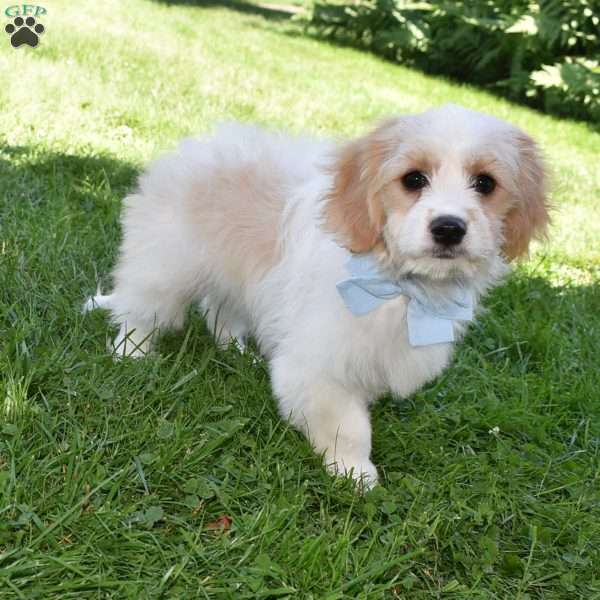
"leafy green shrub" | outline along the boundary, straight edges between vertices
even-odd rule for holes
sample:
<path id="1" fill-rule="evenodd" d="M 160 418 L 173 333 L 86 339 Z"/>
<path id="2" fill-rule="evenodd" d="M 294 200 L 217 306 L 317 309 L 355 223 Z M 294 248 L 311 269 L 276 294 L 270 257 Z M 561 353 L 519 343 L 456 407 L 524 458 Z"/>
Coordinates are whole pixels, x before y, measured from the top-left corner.
<path id="1" fill-rule="evenodd" d="M 554 113 L 595 120 L 600 119 L 600 2 L 596 0 L 542 0 L 538 2 L 493 0 L 411 2 L 406 0 L 355 0 L 351 3 L 338 0 L 318 0 L 313 10 L 310 26 L 317 33 L 345 43 L 363 47 L 389 59 L 433 73 L 488 87 L 513 99 L 520 100 Z"/>

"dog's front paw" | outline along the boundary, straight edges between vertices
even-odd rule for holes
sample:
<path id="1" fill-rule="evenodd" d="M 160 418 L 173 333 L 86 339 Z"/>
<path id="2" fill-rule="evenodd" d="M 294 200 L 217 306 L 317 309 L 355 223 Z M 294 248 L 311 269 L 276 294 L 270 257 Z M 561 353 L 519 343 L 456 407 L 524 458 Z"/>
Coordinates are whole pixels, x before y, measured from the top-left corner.
<path id="1" fill-rule="evenodd" d="M 338 456 L 335 460 L 327 460 L 327 467 L 330 473 L 337 476 L 350 477 L 358 483 L 362 488 L 367 490 L 373 488 L 378 482 L 378 476 L 377 469 L 369 459 L 351 458 L 342 458 Z"/>

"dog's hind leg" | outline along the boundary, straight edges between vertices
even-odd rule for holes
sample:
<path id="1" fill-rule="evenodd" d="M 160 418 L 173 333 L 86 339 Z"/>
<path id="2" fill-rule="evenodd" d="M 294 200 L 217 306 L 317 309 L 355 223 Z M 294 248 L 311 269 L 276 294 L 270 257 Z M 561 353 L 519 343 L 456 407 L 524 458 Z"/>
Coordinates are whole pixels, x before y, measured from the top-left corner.
<path id="1" fill-rule="evenodd" d="M 86 302 L 85 309 L 102 308 L 110 311 L 113 322 L 119 326 L 119 331 L 111 346 L 117 356 L 141 357 L 148 353 L 155 338 L 160 331 L 181 327 L 203 274 L 200 257 L 191 250 L 189 240 L 176 230 L 171 231 L 161 223 L 155 223 L 159 215 L 132 202 L 137 197 L 129 197 L 129 211 L 124 214 L 124 238 L 119 259 L 113 274 L 115 285 L 111 295 L 98 294 Z M 131 216 L 134 208 L 138 211 L 139 224 Z"/>
<path id="2" fill-rule="evenodd" d="M 119 331 L 116 337 L 109 344 L 109 348 L 118 358 L 125 357 L 139 358 L 144 356 L 150 351 L 151 345 L 158 332 L 157 319 L 151 322 L 146 318 L 141 318 L 129 312 L 127 316 L 123 315 L 119 312 L 119 302 L 116 294 L 103 295 L 99 293 L 87 299 L 83 307 L 84 313 L 98 308 L 111 311 L 113 321 L 119 325 Z"/>
<path id="3" fill-rule="evenodd" d="M 141 357 L 148 353 L 153 343 L 161 331 L 180 328 L 183 324 L 191 298 L 188 288 L 189 283 L 183 274 L 173 270 L 160 272 L 159 277 L 153 277 L 153 271 L 146 271 L 142 277 L 135 277 L 135 273 L 125 274 L 120 270 L 110 307 L 113 321 L 119 324 L 120 329 L 112 345 L 115 353 L 119 356 Z M 125 270 L 130 267 L 125 263 Z"/>
<path id="4" fill-rule="evenodd" d="M 201 309 L 208 328 L 215 338 L 219 346 L 226 347 L 233 343 L 243 352 L 246 347 L 246 338 L 248 334 L 248 327 L 246 322 L 232 304 L 231 302 L 223 301 L 219 303 L 211 296 L 206 295 L 201 302 Z"/>

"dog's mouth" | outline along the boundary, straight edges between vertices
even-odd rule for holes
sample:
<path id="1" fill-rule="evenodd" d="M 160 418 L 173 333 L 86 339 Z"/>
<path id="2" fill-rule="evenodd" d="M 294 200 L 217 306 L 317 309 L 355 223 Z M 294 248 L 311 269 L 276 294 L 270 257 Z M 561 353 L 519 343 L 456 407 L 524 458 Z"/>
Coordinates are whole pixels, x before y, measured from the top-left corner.
<path id="1" fill-rule="evenodd" d="M 434 248 L 431 254 L 433 258 L 445 260 L 450 260 L 458 258 L 465 255 L 464 251 L 454 249 L 446 248 Z"/>

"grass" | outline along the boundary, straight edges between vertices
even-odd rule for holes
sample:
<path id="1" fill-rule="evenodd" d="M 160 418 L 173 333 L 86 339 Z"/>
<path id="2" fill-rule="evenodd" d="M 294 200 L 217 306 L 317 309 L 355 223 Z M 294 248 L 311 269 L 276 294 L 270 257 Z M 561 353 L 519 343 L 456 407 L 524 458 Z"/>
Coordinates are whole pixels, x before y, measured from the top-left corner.
<path id="1" fill-rule="evenodd" d="M 0 599 L 9 598 L 469 598 L 600 598 L 600 419 L 598 351 L 600 344 L 600 173 L 597 168 L 600 136 L 582 124 L 550 118 L 471 89 L 421 75 L 363 54 L 305 38 L 291 20 L 234 2 L 183 3 L 139 0 L 74 4 L 59 0 L 50 5 L 42 45 L 14 50 L 4 38 L 0 58 L 5 83 L 0 88 L 0 355 Z M 194 313 L 184 331 L 162 339 L 159 353 L 144 360 L 114 363 L 105 348 L 109 329 L 103 314 L 80 315 L 81 301 L 101 282 L 106 288 L 117 248 L 120 199 L 132 186 L 142 165 L 185 135 L 209 130 L 217 120 L 239 119 L 318 134 L 350 135 L 362 132 L 384 114 L 417 110 L 450 101 L 493 113 L 526 128 L 542 143 L 554 172 L 555 217 L 550 239 L 487 300 L 488 308 L 458 352 L 454 364 L 442 377 L 402 403 L 385 398 L 374 410 L 374 457 L 384 484 L 361 498 L 347 481 L 329 479 L 304 439 L 277 418 L 265 366 L 235 352 L 216 349 L 200 318 Z"/>

